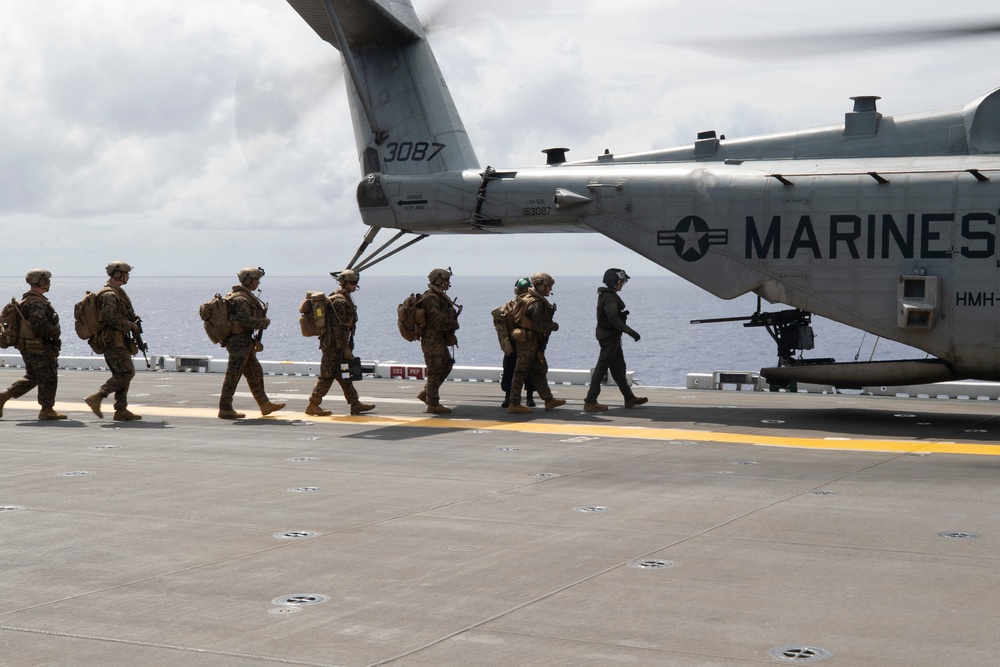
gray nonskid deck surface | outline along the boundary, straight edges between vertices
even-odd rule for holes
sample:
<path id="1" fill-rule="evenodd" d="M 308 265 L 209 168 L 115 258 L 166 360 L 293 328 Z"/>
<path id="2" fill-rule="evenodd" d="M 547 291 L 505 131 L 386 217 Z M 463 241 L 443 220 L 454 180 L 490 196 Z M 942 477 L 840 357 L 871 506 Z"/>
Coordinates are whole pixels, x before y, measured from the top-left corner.
<path id="1" fill-rule="evenodd" d="M 66 422 L 36 422 L 35 392 L 7 405 L 0 423 L 0 664 L 7 665 L 531 665 L 669 665 L 706 667 L 805 663 L 772 650 L 816 649 L 824 665 L 997 665 L 997 632 L 1000 442 L 996 402 L 643 389 L 651 404 L 625 411 L 613 386 L 601 395 L 614 409 L 595 415 L 581 412 L 584 387 L 555 387 L 570 406 L 521 418 L 502 412 L 496 384 L 447 383 L 441 394 L 453 415 L 425 416 L 414 383 L 366 380 L 357 387 L 379 406 L 370 418 L 309 418 L 302 414 L 314 377 L 266 377 L 269 394 L 289 403 L 276 419 L 218 420 L 214 416 L 222 377 L 207 374 L 139 373 L 132 387 L 133 409 L 147 416 L 131 425 L 96 419 L 81 402 L 104 378 L 103 372 L 61 372 L 58 407 L 75 406 Z M 324 404 L 340 416 L 345 407 L 335 388 Z M 236 408 L 255 416 L 242 385 Z M 0 368 L 0 385 L 7 386 L 21 372 Z M 869 451 L 837 451 L 846 441 Z M 904 446 L 878 452 L 886 442 Z"/>

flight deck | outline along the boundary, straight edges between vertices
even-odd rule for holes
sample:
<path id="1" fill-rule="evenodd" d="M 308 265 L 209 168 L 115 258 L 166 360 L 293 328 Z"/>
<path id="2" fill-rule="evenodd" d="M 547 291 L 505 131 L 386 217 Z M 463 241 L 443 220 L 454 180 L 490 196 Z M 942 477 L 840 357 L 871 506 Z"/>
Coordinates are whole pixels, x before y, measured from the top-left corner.
<path id="1" fill-rule="evenodd" d="M 64 422 L 38 422 L 34 391 L 6 404 L 0 424 L 0 643 L 0 665 L 316 665 L 327 666 L 674 665 L 689 667 L 817 663 L 844 666 L 997 664 L 994 590 L 1000 588 L 1000 402 L 637 387 L 651 403 L 626 411 L 614 386 L 600 395 L 609 412 L 583 412 L 584 386 L 555 386 L 564 408 L 514 416 L 498 407 L 503 394 L 495 383 L 448 382 L 442 387 L 442 403 L 454 408 L 452 415 L 426 415 L 415 382 L 367 379 L 357 384 L 362 400 L 378 404 L 371 414 L 350 417 L 336 386 L 324 402 L 333 417 L 303 415 L 315 377 L 267 376 L 269 398 L 287 402 L 286 410 L 261 418 L 243 384 L 234 404 L 248 418 L 229 422 L 216 417 L 221 374 L 143 372 L 133 380 L 129 407 L 144 419 L 128 423 L 97 419 L 81 400 L 107 378 L 101 371 L 61 371 L 57 409 L 70 415 Z M 0 385 L 11 384 L 22 370 L 3 368 Z"/>

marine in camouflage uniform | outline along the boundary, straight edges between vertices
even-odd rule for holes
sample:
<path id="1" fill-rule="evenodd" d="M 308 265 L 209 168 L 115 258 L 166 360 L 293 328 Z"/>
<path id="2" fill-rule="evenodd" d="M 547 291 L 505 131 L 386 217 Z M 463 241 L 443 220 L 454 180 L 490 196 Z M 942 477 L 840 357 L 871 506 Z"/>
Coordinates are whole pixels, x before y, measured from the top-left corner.
<path id="1" fill-rule="evenodd" d="M 285 403 L 272 403 L 267 396 L 264 387 L 262 367 L 256 356 L 260 344 L 254 337 L 255 331 L 267 329 L 271 321 L 266 316 L 266 306 L 252 292 L 258 288 L 264 272 L 261 268 L 247 267 L 236 273 L 241 284 L 233 286 L 232 291 L 225 297 L 229 307 L 230 317 L 233 321 L 233 333 L 222 342 L 229 355 L 227 369 L 221 392 L 218 417 L 224 419 L 238 419 L 246 417 L 244 413 L 236 412 L 233 407 L 233 398 L 241 377 L 245 377 L 251 392 L 264 416 L 285 407 Z"/>
<path id="2" fill-rule="evenodd" d="M 58 379 L 57 374 L 58 357 L 61 346 L 61 331 L 58 315 L 45 295 L 50 289 L 51 273 L 44 269 L 36 269 L 27 273 L 25 280 L 31 288 L 23 296 L 19 306 L 20 313 L 24 320 L 22 332 L 30 335 L 18 338 L 17 345 L 26 366 L 26 375 L 0 394 L 0 417 L 6 400 L 19 397 L 38 386 L 37 400 L 41 408 L 38 416 L 40 420 L 66 419 L 66 415 L 54 410 Z"/>
<path id="3" fill-rule="evenodd" d="M 457 345 L 456 330 L 460 327 L 457 319 L 461 310 L 446 293 L 450 286 L 451 270 L 435 269 L 428 276 L 428 290 L 424 292 L 421 298 L 421 305 L 426 315 L 426 321 L 421 338 L 421 345 L 426 368 L 426 380 L 425 389 L 417 395 L 427 406 L 426 412 L 436 414 L 450 413 L 451 409 L 440 404 L 439 389 L 450 373 L 454 365 L 454 358 L 448 348 Z"/>
<path id="4" fill-rule="evenodd" d="M 536 273 L 530 277 L 532 285 L 530 289 L 518 296 L 517 300 L 522 302 L 516 312 L 521 311 L 514 325 L 523 332 L 517 337 L 523 339 L 517 341 L 517 358 L 511 385 L 509 413 L 521 414 L 532 413 L 532 408 L 521 405 L 521 392 L 526 379 L 530 377 L 538 394 L 545 402 L 545 410 L 551 410 L 565 404 L 565 400 L 554 398 L 547 380 L 548 368 L 544 353 L 551 333 L 558 330 L 558 324 L 552 320 L 557 307 L 546 299 L 550 295 L 555 281 L 548 273 Z"/>
<path id="5" fill-rule="evenodd" d="M 509 407 L 512 380 L 517 358 L 517 341 L 510 340 L 510 351 L 505 353 L 502 360 L 501 389 L 506 393 L 500 408 L 505 409 Z M 515 298 L 528 290 L 531 286 L 530 279 L 526 277 L 521 277 L 515 282 L 514 291 Z M 526 392 L 526 405 L 534 408 L 535 402 L 533 398 L 534 385 L 529 374 L 526 378 L 524 385 Z M 513 308 L 514 299 L 505 306 Z"/>
<path id="6" fill-rule="evenodd" d="M 350 377 L 344 378 L 340 366 L 341 361 L 354 359 L 353 342 L 358 319 L 357 310 L 351 295 L 359 289 L 359 276 L 357 272 L 347 269 L 333 275 L 338 279 L 339 288 L 330 295 L 324 305 L 326 328 L 319 341 L 322 352 L 320 375 L 310 397 L 305 413 L 314 416 L 330 416 L 332 412 L 319 406 L 331 388 L 334 380 L 339 384 L 350 407 L 350 414 L 355 415 L 375 409 L 375 404 L 362 403 Z"/>
<path id="7" fill-rule="evenodd" d="M 132 356 L 138 352 L 133 336 L 140 330 L 137 317 L 130 299 L 122 288 L 129 280 L 132 267 L 124 262 L 116 261 L 108 264 L 106 268 L 109 280 L 97 295 L 100 318 L 105 327 L 90 340 L 94 352 L 103 353 L 107 365 L 112 374 L 97 392 L 84 399 L 96 416 L 103 418 L 101 403 L 104 398 L 114 395 L 114 421 L 137 421 L 142 417 L 128 410 L 128 390 L 135 373 Z"/>

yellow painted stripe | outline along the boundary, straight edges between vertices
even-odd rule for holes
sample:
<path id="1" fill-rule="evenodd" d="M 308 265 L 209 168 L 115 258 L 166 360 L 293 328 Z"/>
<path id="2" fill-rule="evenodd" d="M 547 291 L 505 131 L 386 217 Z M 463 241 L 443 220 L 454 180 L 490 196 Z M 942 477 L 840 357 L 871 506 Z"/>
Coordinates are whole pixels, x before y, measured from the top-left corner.
<path id="1" fill-rule="evenodd" d="M 533 421 L 504 421 L 461 419 L 441 417 L 376 415 L 311 417 L 297 411 L 283 410 L 263 418 L 256 410 L 246 410 L 247 418 L 280 421 L 307 420 L 317 422 L 346 423 L 388 427 L 403 426 L 442 429 L 476 430 L 585 437 L 626 438 L 662 441 L 678 440 L 795 448 L 902 453 L 937 453 L 1000 456 L 1000 443 L 960 443 L 923 440 L 896 440 L 839 438 L 835 439 L 736 433 L 687 429 L 564 423 L 541 423 Z M 132 410 L 147 417 L 217 418 L 217 409 L 193 407 L 133 406 Z M 86 413 L 87 417 L 94 419 L 87 404 L 57 402 L 55 409 L 70 413 Z M 4 409 L 38 409 L 38 404 L 23 400 L 11 400 Z M 110 419 L 114 410 L 107 404 L 104 419 Z"/>

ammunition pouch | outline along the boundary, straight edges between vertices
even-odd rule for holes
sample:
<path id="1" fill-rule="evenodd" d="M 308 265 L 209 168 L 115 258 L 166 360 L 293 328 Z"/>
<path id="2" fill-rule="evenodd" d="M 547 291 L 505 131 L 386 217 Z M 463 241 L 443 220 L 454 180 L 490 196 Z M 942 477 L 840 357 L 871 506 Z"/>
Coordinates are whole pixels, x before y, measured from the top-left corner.
<path id="1" fill-rule="evenodd" d="M 104 348 L 102 344 L 98 341 L 96 336 L 95 336 L 88 339 L 88 343 L 94 353 L 100 355 L 104 354 Z"/>
<path id="2" fill-rule="evenodd" d="M 45 344 L 42 338 L 23 338 L 18 341 L 17 347 L 22 353 L 33 354 L 43 354 L 45 351 Z"/>

